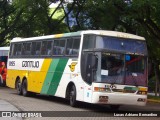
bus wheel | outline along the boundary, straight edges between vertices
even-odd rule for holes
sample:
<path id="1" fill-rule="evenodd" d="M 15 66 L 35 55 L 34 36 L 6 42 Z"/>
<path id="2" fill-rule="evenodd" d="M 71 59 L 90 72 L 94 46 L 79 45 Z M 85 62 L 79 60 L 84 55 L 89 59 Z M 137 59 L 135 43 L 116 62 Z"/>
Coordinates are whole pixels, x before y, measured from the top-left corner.
<path id="1" fill-rule="evenodd" d="M 75 107 L 77 102 L 76 99 L 76 89 L 74 85 L 73 84 L 70 90 L 70 95 L 69 93 L 70 97 L 69 95 L 70 105 L 73 107 Z"/>
<path id="2" fill-rule="evenodd" d="M 22 84 L 22 92 L 23 96 L 28 96 L 29 94 L 29 92 L 27 90 L 27 80 L 25 79 Z"/>
<path id="3" fill-rule="evenodd" d="M 120 105 L 110 105 L 111 110 L 115 110 L 115 111 L 119 109 Z"/>
<path id="4" fill-rule="evenodd" d="M 17 80 L 16 85 L 17 94 L 19 95 L 23 94 L 22 93 L 21 83 L 20 80 Z"/>

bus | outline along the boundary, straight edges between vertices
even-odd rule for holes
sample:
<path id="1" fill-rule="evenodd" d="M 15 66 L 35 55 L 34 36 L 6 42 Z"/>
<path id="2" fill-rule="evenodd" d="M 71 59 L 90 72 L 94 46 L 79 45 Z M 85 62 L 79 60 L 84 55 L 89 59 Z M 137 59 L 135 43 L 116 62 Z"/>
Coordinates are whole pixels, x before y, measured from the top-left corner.
<path id="1" fill-rule="evenodd" d="M 8 55 L 9 51 L 9 47 L 0 47 L 0 86 L 5 86 L 6 82 L 6 81 L 7 67 L 6 69 L 7 65 Z"/>
<path id="2" fill-rule="evenodd" d="M 32 93 L 36 93 L 44 95 L 50 95 L 68 99 L 71 106 L 76 106 L 78 101 L 89 103 L 98 104 L 102 104 L 111 106 L 111 108 L 118 109 L 120 105 L 132 105 L 145 106 L 147 99 L 147 79 L 148 74 L 147 59 L 147 49 L 145 39 L 142 37 L 127 33 L 118 32 L 114 31 L 100 30 L 85 30 L 87 31 L 82 31 L 60 34 L 26 38 L 14 38 L 11 42 L 8 63 L 7 85 L 8 87 L 17 89 L 17 93 L 20 95 L 27 96 Z"/>

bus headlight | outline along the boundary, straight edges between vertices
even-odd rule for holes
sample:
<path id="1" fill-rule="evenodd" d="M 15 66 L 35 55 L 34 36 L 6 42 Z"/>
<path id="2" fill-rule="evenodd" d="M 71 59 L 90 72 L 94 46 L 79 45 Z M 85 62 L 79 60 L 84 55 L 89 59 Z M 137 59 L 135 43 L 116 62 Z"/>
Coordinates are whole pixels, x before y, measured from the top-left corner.
<path id="1" fill-rule="evenodd" d="M 94 91 L 97 92 L 109 92 L 111 90 L 109 88 L 99 87 L 94 87 Z"/>

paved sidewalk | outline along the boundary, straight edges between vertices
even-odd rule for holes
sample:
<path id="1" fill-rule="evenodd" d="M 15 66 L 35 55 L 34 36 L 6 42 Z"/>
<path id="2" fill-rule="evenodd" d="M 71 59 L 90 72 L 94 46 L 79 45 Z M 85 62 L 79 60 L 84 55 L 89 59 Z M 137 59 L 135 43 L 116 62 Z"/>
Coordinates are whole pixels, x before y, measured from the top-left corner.
<path id="1" fill-rule="evenodd" d="M 8 102 L 3 100 L 0 100 L 0 116 L 4 116 L 2 114 L 2 112 L 6 111 L 4 112 L 9 111 L 19 111 L 17 108 Z M 22 118 L 18 117 L 0 117 L 0 120 L 22 120 Z M 4 113 L 3 113 L 4 115 L 6 114 Z"/>
<path id="2" fill-rule="evenodd" d="M 17 108 L 8 102 L 4 101 L 5 100 L 0 100 L 0 111 L 19 111 Z"/>

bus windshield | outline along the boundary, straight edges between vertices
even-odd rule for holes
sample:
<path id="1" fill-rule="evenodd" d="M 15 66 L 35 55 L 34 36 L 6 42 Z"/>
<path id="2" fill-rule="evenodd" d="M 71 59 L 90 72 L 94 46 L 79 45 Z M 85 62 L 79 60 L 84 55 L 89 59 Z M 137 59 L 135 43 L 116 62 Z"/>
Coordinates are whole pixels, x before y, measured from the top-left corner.
<path id="1" fill-rule="evenodd" d="M 117 50 L 122 52 L 131 53 L 137 54 L 140 55 L 147 55 L 147 52 L 146 45 L 145 41 L 132 39 L 125 38 L 124 40 L 124 38 L 120 38 L 105 36 L 96 36 L 96 44 L 95 48 L 106 49 L 114 51 L 118 51 Z"/>
<path id="2" fill-rule="evenodd" d="M 142 56 L 133 55 L 125 54 L 111 53 L 105 52 L 101 52 L 103 53 L 96 53 L 98 54 L 102 54 L 97 56 L 101 57 L 101 60 L 99 60 L 98 67 L 96 74 L 96 77 L 95 82 L 100 82 L 114 84 L 123 84 L 139 86 L 146 86 L 147 80 L 146 73 L 147 75 L 146 61 L 147 61 L 146 57 Z"/>
<path id="3" fill-rule="evenodd" d="M 141 40 L 128 38 L 113 37 L 109 36 L 95 35 L 85 35 L 84 38 L 83 46 L 82 48 L 84 52 L 89 52 L 97 56 L 98 62 L 96 71 L 92 70 L 95 72 L 93 76 L 94 80 L 92 81 L 97 82 L 98 82 L 114 84 L 120 84 L 124 85 L 124 84 L 128 85 L 141 86 L 147 86 L 147 50 L 145 40 Z"/>

